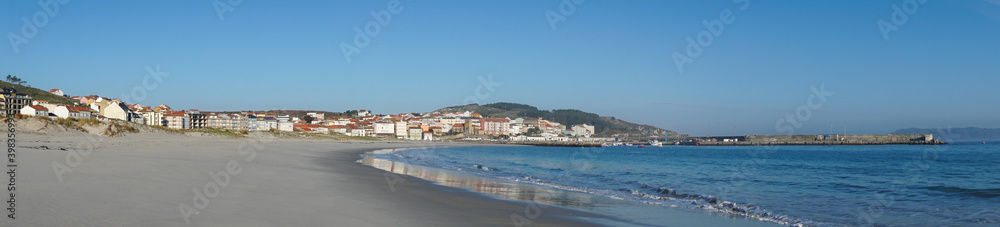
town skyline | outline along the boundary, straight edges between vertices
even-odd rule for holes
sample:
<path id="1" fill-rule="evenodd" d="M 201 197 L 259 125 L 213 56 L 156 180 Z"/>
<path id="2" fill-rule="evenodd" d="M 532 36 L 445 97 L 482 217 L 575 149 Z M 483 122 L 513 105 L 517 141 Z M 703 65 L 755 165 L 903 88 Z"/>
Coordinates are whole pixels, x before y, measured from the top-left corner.
<path id="1" fill-rule="evenodd" d="M 251 2 L 221 6 L 206 3 L 162 3 L 56 2 L 56 8 L 44 1 L 8 3 L 0 27 L 8 39 L 0 55 L 5 73 L 23 78 L 39 89 L 59 88 L 73 95 L 99 95 L 151 106 L 166 104 L 179 109 L 242 110 L 293 109 L 335 111 L 369 109 L 379 113 L 427 112 L 440 108 L 471 103 L 521 102 L 545 109 L 576 109 L 694 135 L 782 134 L 790 128 L 797 134 L 855 133 L 859 134 L 888 133 L 901 128 L 1000 127 L 990 91 L 999 79 L 1000 44 L 990 41 L 1000 37 L 1000 6 L 988 1 L 912 3 L 908 1 L 777 4 L 753 1 L 615 3 L 587 1 L 520 2 L 512 5 L 501 2 L 456 2 L 385 1 L 345 4 L 320 1 L 291 3 Z M 830 95 L 820 104 L 809 98 L 824 88 Z"/>

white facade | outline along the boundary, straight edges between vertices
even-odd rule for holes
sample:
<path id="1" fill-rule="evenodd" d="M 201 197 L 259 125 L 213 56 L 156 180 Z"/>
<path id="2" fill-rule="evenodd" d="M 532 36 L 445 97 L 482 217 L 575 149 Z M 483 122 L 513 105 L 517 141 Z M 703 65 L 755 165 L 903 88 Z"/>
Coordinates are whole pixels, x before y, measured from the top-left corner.
<path id="1" fill-rule="evenodd" d="M 62 90 L 58 89 L 53 89 L 49 91 L 52 94 L 59 96 L 64 96 L 65 94 Z"/>
<path id="2" fill-rule="evenodd" d="M 53 114 L 54 114 L 60 118 L 67 118 L 71 117 L 69 109 L 65 106 L 59 105 L 61 106 L 56 106 L 55 108 L 51 109 Z"/>
<path id="3" fill-rule="evenodd" d="M 52 114 L 54 114 L 60 118 L 90 118 L 91 116 L 90 112 L 85 108 L 81 108 L 70 106 L 59 105 L 52 108 L 48 108 Z"/>
<path id="4" fill-rule="evenodd" d="M 593 135 L 594 133 L 594 126 L 585 124 L 580 124 L 582 125 L 575 125 L 572 127 L 573 135 L 579 137 L 589 137 Z"/>
<path id="5" fill-rule="evenodd" d="M 374 128 L 374 133 L 377 135 L 387 135 L 394 136 L 396 133 L 396 127 L 394 123 L 390 122 L 377 122 L 373 124 Z"/>
<path id="6" fill-rule="evenodd" d="M 20 114 L 24 115 L 33 116 L 48 116 L 48 110 L 43 107 L 39 106 L 31 106 L 29 105 L 24 107 L 20 110 Z"/>
<path id="7" fill-rule="evenodd" d="M 132 111 L 125 106 L 122 102 L 112 101 L 105 109 L 103 112 L 105 117 L 112 119 L 116 119 L 126 121 L 131 121 L 130 115 Z"/>
<path id="8" fill-rule="evenodd" d="M 408 127 L 406 122 L 402 121 L 397 121 L 399 122 L 395 122 L 395 131 L 396 137 L 401 139 L 407 137 L 407 131 Z"/>
<path id="9" fill-rule="evenodd" d="M 294 127 L 293 123 L 286 121 L 282 122 L 278 122 L 277 125 L 278 130 L 283 131 L 291 132 L 294 131 Z"/>

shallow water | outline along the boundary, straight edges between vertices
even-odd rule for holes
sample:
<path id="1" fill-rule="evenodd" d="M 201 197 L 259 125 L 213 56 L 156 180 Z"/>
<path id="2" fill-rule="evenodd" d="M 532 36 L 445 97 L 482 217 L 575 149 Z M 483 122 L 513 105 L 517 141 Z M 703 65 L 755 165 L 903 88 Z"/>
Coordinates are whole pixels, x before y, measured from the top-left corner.
<path id="1" fill-rule="evenodd" d="M 971 225 L 994 226 L 1000 224 L 1000 145 L 956 144 L 939 146 L 888 145 L 884 146 L 786 146 L 764 147 L 699 147 L 677 146 L 637 148 L 630 147 L 575 148 L 555 147 L 525 147 L 519 146 L 416 149 L 369 154 L 376 159 L 453 171 L 503 182 L 515 182 L 536 185 L 553 195 L 565 192 L 581 193 L 599 198 L 597 202 L 582 196 L 553 196 L 556 205 L 572 207 L 583 201 L 591 206 L 607 207 L 604 212 L 616 210 L 635 210 L 635 216 L 619 213 L 610 214 L 627 219 L 646 219 L 641 213 L 655 213 L 657 209 L 675 209 L 680 208 L 788 225 L 906 225 L 910 226 Z M 497 187 L 495 196 L 504 199 L 518 199 L 516 194 L 504 197 L 504 187 Z"/>

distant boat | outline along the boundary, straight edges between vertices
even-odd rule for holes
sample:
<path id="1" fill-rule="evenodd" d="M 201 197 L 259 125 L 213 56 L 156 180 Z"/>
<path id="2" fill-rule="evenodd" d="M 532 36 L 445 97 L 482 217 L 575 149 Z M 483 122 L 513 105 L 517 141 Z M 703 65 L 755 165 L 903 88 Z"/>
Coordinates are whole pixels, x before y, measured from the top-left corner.
<path id="1" fill-rule="evenodd" d="M 652 140 L 649 145 L 651 146 L 662 147 L 662 142 L 656 140 Z"/>
<path id="2" fill-rule="evenodd" d="M 638 146 L 638 148 L 646 148 L 646 146 L 645 145 L 642 145 Z"/>

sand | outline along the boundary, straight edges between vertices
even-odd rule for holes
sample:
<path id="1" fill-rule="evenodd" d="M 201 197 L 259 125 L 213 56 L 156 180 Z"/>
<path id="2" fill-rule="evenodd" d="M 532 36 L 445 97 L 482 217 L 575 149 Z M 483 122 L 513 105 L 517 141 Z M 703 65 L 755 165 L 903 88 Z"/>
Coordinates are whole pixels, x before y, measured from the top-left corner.
<path id="1" fill-rule="evenodd" d="M 127 134 L 123 137 L 104 137 L 71 130 L 33 131 L 20 128 L 17 136 L 16 219 L 4 218 L 0 226 L 336 226 L 513 226 L 512 214 L 523 214 L 527 203 L 492 199 L 484 195 L 438 185 L 412 177 L 394 174 L 356 163 L 361 152 L 387 148 L 442 146 L 459 146 L 464 144 L 437 143 L 365 142 L 342 142 L 327 140 L 256 138 L 235 139 L 148 132 Z M 577 218 L 582 215 L 593 219 L 601 216 L 547 206 L 540 215 L 531 219 L 527 226 L 584 226 L 594 225 Z"/>
<path id="2" fill-rule="evenodd" d="M 379 226 L 567 226 L 636 225 L 629 220 L 572 209 L 520 201 L 502 200 L 490 195 L 465 189 L 446 186 L 401 173 L 393 173 L 358 163 L 363 152 L 392 148 L 476 146 L 468 143 L 388 142 L 345 142 L 326 139 L 278 138 L 265 133 L 239 138 L 201 134 L 180 134 L 148 129 L 118 137 L 103 136 L 99 133 L 86 133 L 28 119 L 19 122 L 16 135 L 16 219 L 4 218 L 0 226 Z M 654 215 L 677 221 L 653 224 L 659 226 L 768 226 L 772 224 L 743 219 L 726 219 L 687 210 L 677 210 Z"/>

